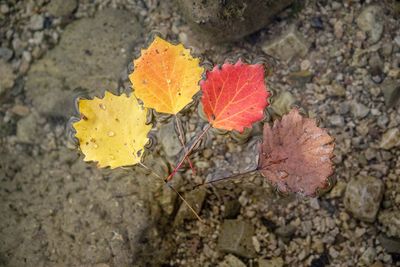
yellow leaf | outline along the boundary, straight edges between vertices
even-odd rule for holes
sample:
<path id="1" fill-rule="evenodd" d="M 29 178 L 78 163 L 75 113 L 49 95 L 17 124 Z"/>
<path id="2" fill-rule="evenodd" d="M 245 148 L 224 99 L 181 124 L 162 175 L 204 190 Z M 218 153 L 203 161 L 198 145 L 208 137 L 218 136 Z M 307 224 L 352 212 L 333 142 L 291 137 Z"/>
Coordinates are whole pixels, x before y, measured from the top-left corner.
<path id="1" fill-rule="evenodd" d="M 124 94 L 117 96 L 110 93 L 106 92 L 103 99 L 95 98 L 91 100 L 80 99 L 78 103 L 81 119 L 72 125 L 76 131 L 76 137 L 79 141 L 80 148 L 85 156 L 84 161 L 97 161 L 99 167 L 105 167 L 110 166 L 112 170 L 117 167 L 132 165 L 139 163 L 144 151 L 144 147 L 148 141 L 148 134 L 152 125 L 146 125 L 147 109 L 142 107 L 133 95 L 129 97 Z"/>
<path id="2" fill-rule="evenodd" d="M 173 45 L 157 36 L 147 50 L 142 50 L 141 56 L 134 61 L 134 71 L 129 77 L 132 83 L 137 97 L 143 101 L 145 107 L 152 108 L 161 113 L 176 114 L 188 104 L 192 101 L 192 97 L 198 92 L 200 88 L 198 84 L 204 69 L 199 66 L 199 59 L 191 57 L 189 50 L 184 48 L 183 44 Z"/>

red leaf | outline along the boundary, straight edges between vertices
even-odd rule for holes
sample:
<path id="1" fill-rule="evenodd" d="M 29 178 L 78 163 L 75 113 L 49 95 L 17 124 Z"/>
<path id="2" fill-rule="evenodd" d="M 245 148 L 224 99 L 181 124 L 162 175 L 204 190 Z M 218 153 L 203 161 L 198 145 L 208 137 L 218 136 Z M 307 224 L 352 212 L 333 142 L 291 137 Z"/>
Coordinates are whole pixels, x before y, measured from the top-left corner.
<path id="1" fill-rule="evenodd" d="M 204 111 L 211 125 L 216 128 L 228 130 L 235 130 L 242 132 L 246 126 L 250 128 L 254 122 L 261 120 L 263 117 L 263 111 L 268 104 L 267 99 L 270 95 L 266 87 L 264 79 L 264 67 L 260 64 L 255 64 L 251 65 L 243 63 L 239 60 L 235 65 L 227 63 L 223 64 L 221 69 L 216 65 L 213 70 L 206 73 L 206 79 L 201 81 L 200 84 L 203 93 L 202 100 Z"/>
<path id="2" fill-rule="evenodd" d="M 267 124 L 264 125 L 263 141 L 259 164 L 259 169 L 262 175 L 268 179 L 273 184 L 282 192 L 297 192 L 309 196 L 313 196 L 318 188 L 323 188 L 327 186 L 327 178 L 333 174 L 333 164 L 331 160 L 333 158 L 334 140 L 325 130 L 318 127 L 314 119 L 304 118 L 300 115 L 297 109 L 293 109 L 289 114 L 283 116 L 282 121 L 275 121 L 272 128 Z"/>

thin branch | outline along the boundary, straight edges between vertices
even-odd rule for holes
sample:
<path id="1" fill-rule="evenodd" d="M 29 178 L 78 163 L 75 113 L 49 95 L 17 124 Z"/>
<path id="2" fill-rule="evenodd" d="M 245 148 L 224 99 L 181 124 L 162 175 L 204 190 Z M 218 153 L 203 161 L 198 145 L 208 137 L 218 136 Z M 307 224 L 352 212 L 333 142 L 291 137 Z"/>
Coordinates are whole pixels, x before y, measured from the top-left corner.
<path id="1" fill-rule="evenodd" d="M 183 131 L 181 122 L 177 115 L 176 114 L 174 115 L 178 131 L 178 138 L 183 148 L 185 153 L 187 152 L 187 148 L 185 145 L 185 143 Z M 192 162 L 189 157 L 186 157 L 186 161 L 187 160 L 192 171 L 193 175 L 196 175 L 196 173 L 193 165 Z"/>
<path id="2" fill-rule="evenodd" d="M 145 165 L 141 162 L 139 162 L 139 166 L 140 165 L 147 170 L 156 177 L 163 181 L 168 187 L 174 191 L 190 210 L 196 217 L 199 221 L 204 223 L 204 222 L 197 213 L 192 207 L 178 191 L 170 184 L 159 175 L 151 169 Z"/>
<path id="3" fill-rule="evenodd" d="M 172 179 L 172 178 L 180 168 L 185 160 L 185 158 L 189 155 L 200 140 L 201 140 L 211 127 L 211 124 L 208 124 L 205 129 L 204 129 L 196 140 L 194 140 L 194 141 L 189 148 L 188 150 L 187 148 L 184 155 L 172 172 L 165 180 L 168 181 Z"/>
<path id="4" fill-rule="evenodd" d="M 199 184 L 195 186 L 194 186 L 192 190 L 196 189 L 197 187 L 204 186 L 210 184 L 211 184 L 225 180 L 232 179 L 234 179 L 241 176 L 253 173 L 259 170 L 258 167 L 257 168 L 241 173 L 235 174 L 231 176 L 226 177 L 214 180 L 206 182 L 201 183 L 203 184 Z"/>

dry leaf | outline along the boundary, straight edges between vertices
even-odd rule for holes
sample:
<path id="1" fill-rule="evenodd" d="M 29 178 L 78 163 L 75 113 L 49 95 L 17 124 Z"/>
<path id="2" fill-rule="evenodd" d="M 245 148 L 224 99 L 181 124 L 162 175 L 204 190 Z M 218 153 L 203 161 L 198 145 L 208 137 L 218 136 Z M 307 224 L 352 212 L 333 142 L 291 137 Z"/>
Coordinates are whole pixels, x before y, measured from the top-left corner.
<path id="1" fill-rule="evenodd" d="M 216 128 L 227 130 L 235 130 L 242 132 L 246 126 L 250 128 L 254 122 L 261 120 L 263 117 L 263 111 L 268 104 L 267 99 L 269 96 L 264 79 L 265 75 L 263 65 L 259 64 L 250 65 L 242 63 L 240 60 L 235 64 L 226 63 L 222 65 L 221 69 L 216 65 L 212 71 L 207 72 L 206 79 L 200 83 L 203 92 L 202 101 L 204 111 L 211 125 Z"/>
<path id="2" fill-rule="evenodd" d="M 292 109 L 289 114 L 283 116 L 282 121 L 275 121 L 272 128 L 266 123 L 264 127 L 262 150 L 259 161 L 259 169 L 263 176 L 265 177 L 282 192 L 295 192 L 310 196 L 314 195 L 318 188 L 324 188 L 327 184 L 327 178 L 333 174 L 333 164 L 331 160 L 333 158 L 334 140 L 325 130 L 318 127 L 314 119 L 304 118 L 300 115 L 297 109 Z"/>
<path id="3" fill-rule="evenodd" d="M 76 137 L 79 141 L 80 148 L 85 156 L 84 161 L 97 161 L 99 167 L 105 167 L 110 166 L 112 169 L 118 167 L 132 165 L 139 163 L 144 151 L 144 147 L 148 141 L 148 134 L 152 126 L 146 124 L 147 109 L 141 106 L 133 95 L 129 97 L 125 95 L 116 96 L 106 91 L 104 99 L 95 98 L 91 100 L 80 99 L 78 103 L 81 116 L 81 120 L 73 124 L 76 131 Z"/>
<path id="4" fill-rule="evenodd" d="M 161 113 L 176 114 L 188 104 L 192 101 L 192 97 L 199 91 L 199 81 L 203 72 L 203 68 L 199 66 L 199 59 L 191 57 L 189 50 L 184 48 L 183 44 L 173 45 L 157 36 L 147 50 L 142 50 L 141 56 L 134 62 L 134 71 L 129 77 L 132 83 L 137 97 L 143 101 L 145 107 L 152 108 Z"/>

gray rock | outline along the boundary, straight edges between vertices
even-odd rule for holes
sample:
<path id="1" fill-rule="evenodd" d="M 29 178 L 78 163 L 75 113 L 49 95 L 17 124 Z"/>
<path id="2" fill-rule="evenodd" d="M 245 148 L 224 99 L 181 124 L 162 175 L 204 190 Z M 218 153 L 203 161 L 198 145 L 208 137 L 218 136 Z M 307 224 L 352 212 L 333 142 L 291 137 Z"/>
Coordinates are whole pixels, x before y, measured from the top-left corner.
<path id="1" fill-rule="evenodd" d="M 158 133 L 157 132 L 158 138 L 165 152 L 168 157 L 173 157 L 177 156 L 182 149 L 182 146 L 178 138 L 178 133 L 176 133 L 175 129 L 174 120 L 171 120 L 169 123 L 161 125 L 160 129 Z"/>
<path id="2" fill-rule="evenodd" d="M 50 15 L 57 17 L 67 16 L 71 14 L 75 11 L 78 6 L 77 0 L 52 0 L 48 5 L 48 11 Z"/>
<path id="3" fill-rule="evenodd" d="M 13 56 L 13 51 L 11 49 L 4 47 L 0 47 L 0 58 L 4 59 L 5 61 L 9 61 Z"/>
<path id="4" fill-rule="evenodd" d="M 392 128 L 388 130 L 387 130 L 382 136 L 380 144 L 380 147 L 388 150 L 398 146 L 400 146 L 400 132 L 399 128 Z"/>
<path id="5" fill-rule="evenodd" d="M 217 267 L 246 267 L 246 265 L 238 258 L 231 254 L 229 254 L 225 256 L 223 261 L 217 265 L 219 266 Z"/>
<path id="6" fill-rule="evenodd" d="M 290 73 L 289 78 L 289 79 L 293 85 L 300 88 L 304 88 L 306 84 L 311 82 L 313 78 L 313 73 L 307 70 L 300 70 L 302 71 L 294 72 Z"/>
<path id="7" fill-rule="evenodd" d="M 281 60 L 287 61 L 297 56 L 302 57 L 306 55 L 309 46 L 304 37 L 296 30 L 294 26 L 291 26 L 287 32 L 278 37 L 273 40 L 267 40 L 262 46 L 263 52 L 269 55 L 276 57 Z"/>
<path id="8" fill-rule="evenodd" d="M 206 190 L 202 188 L 198 188 L 198 189 L 190 191 L 189 193 L 185 194 L 184 198 L 194 210 L 197 214 L 199 214 L 202 208 L 206 195 Z M 177 225 L 181 225 L 184 221 L 185 220 L 191 220 L 196 219 L 196 217 L 190 209 L 185 203 L 181 203 L 180 207 L 178 211 L 174 220 L 174 224 Z"/>
<path id="9" fill-rule="evenodd" d="M 2 60 L 0 60 L 0 96 L 6 92 L 9 89 L 13 87 L 16 76 L 15 75 L 10 64 L 8 64 Z"/>
<path id="10" fill-rule="evenodd" d="M 376 257 L 377 253 L 376 254 L 376 249 L 373 247 L 368 247 L 361 256 L 359 261 L 363 264 L 368 266 L 372 264 L 374 261 Z"/>
<path id="11" fill-rule="evenodd" d="M 37 131 L 37 115 L 33 113 L 32 113 L 27 116 L 23 118 L 20 119 L 17 124 L 17 139 L 19 142 L 26 143 L 31 143 L 37 138 L 39 137 L 35 136 Z"/>
<path id="12" fill-rule="evenodd" d="M 252 237 L 254 233 L 254 229 L 252 225 L 242 220 L 224 220 L 221 229 L 220 235 L 218 241 L 218 248 L 223 252 L 231 253 L 242 257 L 251 258 L 255 256 L 255 250 L 252 241 Z"/>
<path id="13" fill-rule="evenodd" d="M 274 16 L 289 5 L 295 1 L 291 0 L 274 1 L 264 0 L 244 0 L 219 1 L 201 0 L 177 0 L 178 5 L 182 14 L 187 22 L 200 34 L 212 41 L 216 42 L 236 40 L 242 37 L 258 30 L 265 26 Z"/>
<path id="14" fill-rule="evenodd" d="M 384 186 L 381 180 L 375 178 L 370 176 L 359 176 L 351 179 L 351 180 L 347 185 L 344 198 L 344 205 L 346 209 L 354 215 L 354 217 L 367 222 L 374 222 L 383 196 Z"/>
<path id="15" fill-rule="evenodd" d="M 356 20 L 358 27 L 363 31 L 368 33 L 369 38 L 369 42 L 373 44 L 379 41 L 382 35 L 384 26 L 384 18 L 383 11 L 381 7 L 377 5 L 371 5 L 373 6 L 366 7 L 361 13 Z"/>
<path id="16" fill-rule="evenodd" d="M 368 107 L 363 104 L 356 102 L 352 102 L 351 105 L 351 109 L 353 114 L 355 118 L 360 119 L 361 119 L 367 116 L 370 111 Z"/>
<path id="17" fill-rule="evenodd" d="M 36 15 L 31 16 L 29 26 L 30 29 L 35 30 L 42 30 L 44 26 L 44 18 L 43 16 L 39 14 L 34 14 Z"/>
<path id="18" fill-rule="evenodd" d="M 400 253 L 400 239 L 390 238 L 382 234 L 381 233 L 378 237 L 378 239 L 382 246 L 386 251 L 388 253 Z"/>
<path id="19" fill-rule="evenodd" d="M 282 267 L 284 266 L 284 262 L 282 258 L 280 257 L 273 257 L 275 258 L 267 259 L 259 259 L 258 262 L 258 266 L 261 267 Z"/>
<path id="20" fill-rule="evenodd" d="M 381 85 L 381 89 L 383 93 L 386 107 L 389 109 L 395 106 L 399 103 L 400 97 L 400 82 L 390 79 L 386 79 Z"/>
<path id="21" fill-rule="evenodd" d="M 333 115 L 329 117 L 328 117 L 330 124 L 337 127 L 342 127 L 346 124 L 345 123 L 343 116 L 337 115 Z"/>
<path id="22" fill-rule="evenodd" d="M 392 211 L 385 210 L 381 212 L 380 213 L 378 219 L 383 228 L 385 233 L 390 237 L 393 237 L 400 238 L 400 211 L 396 210 Z"/>
<path id="23" fill-rule="evenodd" d="M 372 54 L 369 59 L 369 72 L 371 76 L 373 81 L 376 83 L 381 83 L 383 79 L 383 61 L 379 55 L 380 54 L 376 52 Z"/>
<path id="24" fill-rule="evenodd" d="M 73 94 L 72 91 L 76 89 L 85 89 L 93 96 L 95 95 L 100 96 L 104 90 L 108 90 L 115 91 L 118 86 L 118 81 L 128 61 L 130 61 L 129 48 L 140 35 L 141 29 L 134 16 L 129 12 L 121 10 L 107 9 L 98 12 L 94 18 L 86 18 L 75 21 L 67 26 L 64 31 L 59 45 L 47 53 L 46 56 L 32 65 L 28 73 L 25 87 L 27 98 L 37 106 L 44 106 L 41 98 L 54 90 L 58 93 L 63 92 L 62 97 L 66 98 L 68 93 Z M 53 109 L 43 108 L 41 111 L 46 112 Z M 53 87 L 57 87 L 56 91 Z"/>

